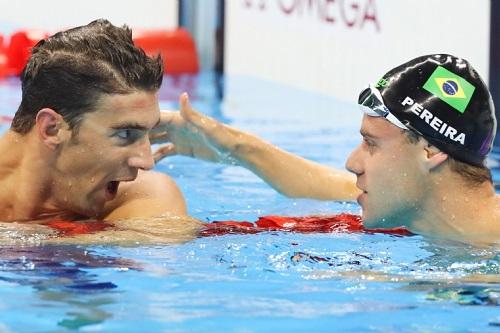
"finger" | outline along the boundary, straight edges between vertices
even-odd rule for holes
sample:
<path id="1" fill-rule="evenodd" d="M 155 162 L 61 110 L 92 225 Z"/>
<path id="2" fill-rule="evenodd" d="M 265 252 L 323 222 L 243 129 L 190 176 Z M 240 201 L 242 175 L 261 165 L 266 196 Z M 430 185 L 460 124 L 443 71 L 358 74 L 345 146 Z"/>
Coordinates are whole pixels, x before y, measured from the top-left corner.
<path id="1" fill-rule="evenodd" d="M 151 144 L 154 144 L 166 142 L 168 140 L 169 140 L 168 132 L 166 131 L 163 131 L 159 132 L 150 132 L 149 137 Z"/>
<path id="2" fill-rule="evenodd" d="M 197 127 L 202 128 L 206 128 L 210 126 L 215 126 L 213 125 L 217 123 L 213 119 L 205 115 L 198 112 L 192 108 L 189 98 L 188 94 L 185 92 L 180 95 L 179 101 L 181 108 L 180 112 L 181 116 L 189 122 Z"/>
<path id="3" fill-rule="evenodd" d="M 168 156 L 171 156 L 176 154 L 177 152 L 174 145 L 172 144 L 168 144 L 159 148 L 154 152 L 153 157 L 155 161 L 155 163 L 159 161 Z"/>
<path id="4" fill-rule="evenodd" d="M 187 92 L 185 92 L 180 95 L 179 100 L 180 108 L 180 112 L 183 118 L 188 119 L 190 119 L 192 115 L 194 110 L 193 110 L 189 101 L 189 97 Z"/>
<path id="5" fill-rule="evenodd" d="M 162 110 L 160 113 L 160 121 L 157 126 L 158 127 L 163 126 L 167 126 L 171 124 L 175 121 L 175 119 L 179 117 L 179 112 L 177 111 L 172 111 Z"/>

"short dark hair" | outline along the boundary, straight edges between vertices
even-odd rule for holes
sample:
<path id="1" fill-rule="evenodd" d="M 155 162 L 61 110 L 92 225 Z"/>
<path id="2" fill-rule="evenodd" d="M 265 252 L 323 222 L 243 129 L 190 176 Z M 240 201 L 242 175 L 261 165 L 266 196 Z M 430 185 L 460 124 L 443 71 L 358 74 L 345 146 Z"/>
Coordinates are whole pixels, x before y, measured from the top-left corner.
<path id="1" fill-rule="evenodd" d="M 151 92 L 155 92 L 160 88 L 163 77 L 163 64 L 160 56 L 153 58 L 147 56 L 143 50 L 134 45 L 131 31 L 127 26 L 117 27 L 106 20 L 100 19 L 83 26 L 60 32 L 38 43 L 32 50 L 32 54 L 21 75 L 22 89 L 22 100 L 11 125 L 13 131 L 23 134 L 28 133 L 34 125 L 38 111 L 44 108 L 51 108 L 60 114 L 72 129 L 77 129 L 85 113 L 94 111 L 97 102 L 102 94 L 126 94 L 137 90 Z"/>
<path id="2" fill-rule="evenodd" d="M 492 178 L 491 171 L 485 166 L 478 166 L 472 165 L 458 160 L 448 155 L 447 163 L 452 171 L 458 173 L 466 182 L 472 186 L 476 186 L 480 185 L 485 182 L 492 183 Z M 415 144 L 419 142 L 422 137 L 413 131 L 409 130 L 402 130 L 403 133 L 408 143 Z"/>

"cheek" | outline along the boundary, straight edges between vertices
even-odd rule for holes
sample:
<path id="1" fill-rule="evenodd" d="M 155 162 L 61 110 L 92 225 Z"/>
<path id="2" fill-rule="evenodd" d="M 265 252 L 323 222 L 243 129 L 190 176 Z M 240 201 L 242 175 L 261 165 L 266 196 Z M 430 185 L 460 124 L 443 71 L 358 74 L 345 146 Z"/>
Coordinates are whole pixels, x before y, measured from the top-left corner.
<path id="1" fill-rule="evenodd" d="M 393 173 L 391 179 L 386 179 L 386 190 L 389 194 L 395 204 L 408 206 L 409 205 L 413 205 L 426 196 L 426 180 L 425 178 L 415 165 L 404 163 L 393 167 L 394 172 Z"/>
<path id="2" fill-rule="evenodd" d="M 380 155 L 372 158 L 365 170 L 367 176 L 366 181 L 370 191 L 376 191 L 382 195 L 399 196 L 404 196 L 406 191 L 418 186 L 418 182 L 421 178 L 412 162 L 405 156 L 399 156 L 395 154 L 386 156 Z"/>
<path id="3" fill-rule="evenodd" d="M 421 182 L 425 180 L 423 170 L 421 170 L 419 166 L 419 162 L 414 155 L 407 155 L 402 155 L 398 163 L 394 167 L 394 174 L 402 183 L 407 184 L 408 188 L 413 188 Z"/>
<path id="4" fill-rule="evenodd" d="M 58 163 L 61 170 L 68 174 L 68 176 L 73 176 L 85 174 L 98 174 L 101 169 L 108 169 L 112 166 L 117 164 L 119 154 L 113 149 L 105 148 L 98 145 L 77 145 L 79 146 L 72 147 L 62 152 Z"/>
<path id="5" fill-rule="evenodd" d="M 367 176 L 367 181 L 383 185 L 384 183 L 389 182 L 393 179 L 396 172 L 400 170 L 398 163 L 398 159 L 394 156 L 389 156 L 381 154 L 374 154 L 365 160 L 365 173 Z"/>

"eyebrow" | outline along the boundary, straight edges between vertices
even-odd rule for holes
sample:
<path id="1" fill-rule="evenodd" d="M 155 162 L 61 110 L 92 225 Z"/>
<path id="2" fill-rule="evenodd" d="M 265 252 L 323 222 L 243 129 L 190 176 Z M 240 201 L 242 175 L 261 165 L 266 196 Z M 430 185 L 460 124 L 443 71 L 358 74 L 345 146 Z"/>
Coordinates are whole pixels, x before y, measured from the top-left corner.
<path id="1" fill-rule="evenodd" d="M 135 129 L 137 130 L 148 131 L 152 129 L 148 127 L 143 125 L 136 122 L 128 122 L 126 123 L 119 124 L 117 125 L 111 126 L 112 129 L 117 129 L 115 130 L 122 129 Z M 153 128 L 160 124 L 160 118 L 158 118 L 158 120 L 153 127 Z"/>
<path id="2" fill-rule="evenodd" d="M 378 137 L 372 134 L 371 134 L 365 130 L 360 130 L 360 132 L 361 136 L 373 139 L 377 139 Z"/>

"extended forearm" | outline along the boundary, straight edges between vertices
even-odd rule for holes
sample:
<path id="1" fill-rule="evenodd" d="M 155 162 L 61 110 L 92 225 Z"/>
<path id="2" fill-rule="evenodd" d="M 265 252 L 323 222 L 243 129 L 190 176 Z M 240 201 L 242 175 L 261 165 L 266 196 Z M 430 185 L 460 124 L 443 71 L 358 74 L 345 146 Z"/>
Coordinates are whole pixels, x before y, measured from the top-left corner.
<path id="1" fill-rule="evenodd" d="M 238 163 L 252 171 L 281 193 L 290 197 L 312 198 L 326 200 L 347 200 L 355 198 L 358 191 L 355 186 L 355 178 L 345 171 L 334 169 L 305 159 L 285 151 L 255 136 L 241 132 L 231 154 Z"/>

